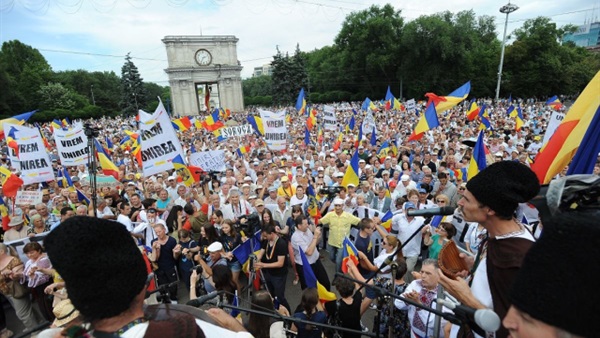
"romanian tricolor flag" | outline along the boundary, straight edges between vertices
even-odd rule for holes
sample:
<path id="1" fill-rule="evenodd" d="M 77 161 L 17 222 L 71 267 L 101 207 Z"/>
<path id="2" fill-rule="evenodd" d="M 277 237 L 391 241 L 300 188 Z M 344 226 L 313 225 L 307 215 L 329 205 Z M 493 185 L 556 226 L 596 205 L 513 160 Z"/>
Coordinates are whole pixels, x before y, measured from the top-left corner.
<path id="1" fill-rule="evenodd" d="M 96 154 L 104 175 L 110 175 L 114 177 L 118 180 L 119 178 L 119 170 L 117 166 L 111 161 L 101 145 L 97 140 L 94 140 L 96 148 Z"/>
<path id="2" fill-rule="evenodd" d="M 370 139 L 370 145 L 375 146 L 376 146 L 377 142 L 376 128 L 374 126 L 373 128 Z"/>
<path id="3" fill-rule="evenodd" d="M 508 102 L 510 105 L 507 110 L 507 116 L 514 117 L 516 113 L 514 104 L 512 102 L 512 96 L 509 96 Z"/>
<path id="4" fill-rule="evenodd" d="M 318 132 L 317 136 L 317 140 L 319 144 L 322 144 L 324 138 L 323 134 L 323 130 L 320 126 Z"/>
<path id="5" fill-rule="evenodd" d="M 459 169 L 455 169 L 453 170 L 454 176 L 456 180 L 460 180 L 466 182 L 467 180 L 468 173 L 467 172 L 467 168 L 461 168 Z"/>
<path id="6" fill-rule="evenodd" d="M 299 115 L 301 115 L 305 114 L 306 106 L 306 101 L 304 88 L 301 88 L 300 92 L 299 93 L 295 107 Z"/>
<path id="7" fill-rule="evenodd" d="M 377 108 L 373 102 L 372 102 L 370 98 L 367 97 L 364 102 L 361 108 L 362 110 L 366 111 L 370 110 L 369 109 L 373 111 L 377 110 Z"/>
<path id="8" fill-rule="evenodd" d="M 342 264 L 341 268 L 343 273 L 347 274 L 348 272 L 347 264 L 348 260 L 352 260 L 355 264 L 356 265 L 358 265 L 358 251 L 354 244 L 350 241 L 348 237 L 345 237 L 342 243 Z"/>
<path id="9" fill-rule="evenodd" d="M 600 71 L 596 74 L 571 107 L 551 138 L 542 148 L 531 167 L 536 174 L 541 184 L 546 184 L 569 164 L 568 174 L 591 174 L 597 159 L 597 155 L 600 151 L 600 96 L 598 92 L 600 85 Z"/>
<path id="10" fill-rule="evenodd" d="M 479 115 L 481 120 L 479 126 L 479 130 L 484 130 L 491 129 L 491 124 L 489 114 L 487 110 L 486 109 L 486 105 L 484 104 L 481 108 Z"/>
<path id="11" fill-rule="evenodd" d="M 390 150 L 393 155 L 393 156 L 397 156 L 398 154 L 398 149 L 397 145 L 396 140 L 393 140 L 391 145 Z"/>
<path id="12" fill-rule="evenodd" d="M 546 101 L 546 105 L 550 106 L 555 109 L 557 110 L 561 109 L 563 105 L 562 104 L 556 95 L 550 98 Z"/>
<path id="13" fill-rule="evenodd" d="M 172 163 L 176 173 L 180 176 L 182 181 L 187 187 L 191 187 L 195 181 L 194 176 L 191 172 L 187 165 L 185 163 L 181 154 L 178 154 L 177 156 L 173 158 Z"/>
<path id="14" fill-rule="evenodd" d="M 434 103 L 436 112 L 441 113 L 454 107 L 459 103 L 463 101 L 468 95 L 470 91 L 471 87 L 470 81 L 469 81 L 451 93 L 446 96 L 438 96 L 433 93 L 426 93 L 425 96 L 429 98 L 428 105 Z"/>
<path id="15" fill-rule="evenodd" d="M 441 223 L 450 223 L 451 221 L 451 216 L 437 215 L 433 217 L 430 223 L 430 225 L 434 228 L 438 228 Z"/>
<path id="16" fill-rule="evenodd" d="M 243 155 L 250 152 L 251 148 L 248 146 L 241 145 L 236 151 L 236 152 L 239 157 L 243 157 Z"/>
<path id="17" fill-rule="evenodd" d="M 67 169 L 64 167 L 58 171 L 57 182 L 59 187 L 64 188 L 69 188 L 73 187 L 73 183 L 69 174 L 68 175 Z"/>
<path id="18" fill-rule="evenodd" d="M 468 179 L 471 179 L 487 166 L 486 161 L 486 154 L 483 136 L 484 131 L 480 131 L 477 141 L 474 147 L 472 157 L 468 169 Z"/>
<path id="19" fill-rule="evenodd" d="M 220 142 L 225 140 L 226 138 L 222 136 L 220 130 L 218 129 L 212 132 L 215 137 L 217 137 L 217 142 Z"/>
<path id="20" fill-rule="evenodd" d="M 308 117 L 306 123 L 309 130 L 310 131 L 311 131 L 313 127 L 317 124 L 317 120 L 316 115 L 317 113 L 315 109 L 311 109 Z"/>
<path id="21" fill-rule="evenodd" d="M 358 148 L 362 139 L 363 135 L 363 131 L 362 124 L 360 124 L 359 127 L 359 132 L 354 144 L 355 148 Z"/>
<path id="22" fill-rule="evenodd" d="M 381 146 L 377 154 L 377 157 L 381 160 L 386 158 L 384 157 L 387 157 L 390 151 L 390 145 L 388 141 L 386 140 Z"/>
<path id="23" fill-rule="evenodd" d="M 114 145 L 109 136 L 105 136 L 105 141 L 106 145 L 110 151 L 112 151 L 114 147 Z"/>
<path id="24" fill-rule="evenodd" d="M 389 209 L 385 214 L 381 219 L 381 224 L 385 229 L 386 231 L 390 232 L 391 230 L 391 229 L 393 214 Z"/>
<path id="25" fill-rule="evenodd" d="M 337 299 L 336 294 L 328 290 L 320 283 L 318 281 L 311 266 L 310 265 L 306 256 L 302 248 L 300 246 L 299 248 L 302 264 L 303 273 L 305 281 L 307 288 L 316 288 L 318 293 L 319 299 L 322 303 L 323 302 L 333 301 Z"/>
<path id="26" fill-rule="evenodd" d="M 355 126 L 355 120 L 354 115 L 352 115 L 345 129 L 346 133 L 348 133 L 354 130 Z"/>
<path id="27" fill-rule="evenodd" d="M 333 150 L 336 151 L 339 149 L 343 140 L 343 132 L 340 132 L 340 133 L 333 147 Z"/>
<path id="28" fill-rule="evenodd" d="M 2 228 L 5 232 L 9 230 L 9 226 L 8 225 L 10 221 L 10 219 L 8 209 L 4 201 L 3 197 L 0 197 L 0 214 L 2 222 Z"/>
<path id="29" fill-rule="evenodd" d="M 18 132 L 18 131 L 13 125 L 9 131 L 6 137 L 6 142 L 8 147 L 12 149 L 18 158 L 19 152 L 17 141 L 16 132 Z"/>
<path id="30" fill-rule="evenodd" d="M 426 110 L 424 114 L 422 114 L 413 132 L 408 139 L 409 141 L 421 139 L 423 135 L 426 131 L 430 130 L 439 126 L 439 122 L 435 107 L 433 103 L 429 103 Z"/>
<path id="31" fill-rule="evenodd" d="M 78 189 L 76 189 L 78 201 L 86 205 L 91 205 L 91 201 L 83 192 Z"/>
<path id="32" fill-rule="evenodd" d="M 252 126 L 257 134 L 260 136 L 264 135 L 264 127 L 262 121 L 262 119 L 258 116 L 249 116 L 248 115 L 247 120 Z"/>
<path id="33" fill-rule="evenodd" d="M 516 119 L 515 123 L 516 123 L 515 127 L 517 132 L 520 131 L 524 123 L 522 111 L 520 105 L 518 108 L 517 106 L 516 113 L 517 111 Z"/>
<path id="34" fill-rule="evenodd" d="M 480 108 L 475 101 L 475 99 L 472 99 L 470 105 L 469 109 L 467 112 L 467 118 L 469 121 L 473 121 L 479 115 L 480 109 Z"/>
<path id="35" fill-rule="evenodd" d="M 38 110 L 36 110 L 21 114 L 8 118 L 1 120 L 0 121 L 0 138 L 4 137 L 4 124 L 7 123 L 18 125 L 22 125 Z"/>
<path id="36" fill-rule="evenodd" d="M 209 131 L 211 132 L 217 130 L 222 127 L 224 126 L 223 122 L 219 120 L 220 113 L 218 109 L 215 109 L 213 113 L 207 117 L 203 123 L 204 128 Z"/>
<path id="37" fill-rule="evenodd" d="M 305 127 L 305 133 L 304 142 L 307 147 L 310 145 L 310 132 L 308 128 L 309 127 Z"/>
<path id="38" fill-rule="evenodd" d="M 359 184 L 359 161 L 358 150 L 355 151 L 350 161 L 350 164 L 347 169 L 343 177 L 341 185 L 347 188 L 348 184 L 353 183 L 357 188 Z"/>
<path id="39" fill-rule="evenodd" d="M 21 178 L 14 174 L 8 169 L 4 167 L 0 166 L 0 182 L 2 186 L 3 194 L 5 197 L 15 198 L 18 190 L 22 186 L 24 182 Z"/>
<path id="40" fill-rule="evenodd" d="M 316 223 L 317 225 L 319 221 L 321 216 L 315 191 L 312 185 L 308 185 L 306 192 L 308 200 L 307 207 L 307 211 L 310 216 L 313 217 L 315 225 Z"/>
<path id="41" fill-rule="evenodd" d="M 188 116 L 185 116 L 174 120 L 172 123 L 175 129 L 182 132 L 185 131 L 189 130 L 191 128 L 192 124 Z"/>

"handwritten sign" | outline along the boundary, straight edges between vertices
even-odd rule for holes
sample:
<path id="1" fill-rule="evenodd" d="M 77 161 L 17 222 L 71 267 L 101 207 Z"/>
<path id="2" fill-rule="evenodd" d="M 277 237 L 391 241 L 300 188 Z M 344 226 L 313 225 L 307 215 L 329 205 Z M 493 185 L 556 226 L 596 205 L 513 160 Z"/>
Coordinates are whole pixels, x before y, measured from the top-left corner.
<path id="1" fill-rule="evenodd" d="M 34 205 L 42 202 L 43 191 L 18 191 L 15 200 L 15 204 L 18 205 Z"/>
<path id="2" fill-rule="evenodd" d="M 201 168 L 205 171 L 217 171 L 221 172 L 226 170 L 225 161 L 225 154 L 224 150 L 215 150 L 211 151 L 196 152 L 190 155 L 190 165 L 196 166 Z"/>

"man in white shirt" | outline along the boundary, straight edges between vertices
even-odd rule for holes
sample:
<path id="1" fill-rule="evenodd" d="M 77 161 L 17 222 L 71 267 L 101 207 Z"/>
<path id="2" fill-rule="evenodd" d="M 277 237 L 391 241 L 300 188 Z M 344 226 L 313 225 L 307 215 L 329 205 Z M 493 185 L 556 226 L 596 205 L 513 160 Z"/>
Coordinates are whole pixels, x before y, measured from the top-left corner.
<path id="1" fill-rule="evenodd" d="M 428 307 L 432 307 L 432 301 L 437 298 L 438 283 L 440 278 L 437 269 L 437 262 L 432 259 L 427 259 L 423 261 L 419 279 L 412 281 L 401 296 Z M 402 310 L 408 309 L 408 315 L 413 336 L 420 337 L 431 337 L 435 336 L 434 331 L 436 316 L 425 310 L 413 305 L 406 303 L 399 299 L 395 299 L 394 304 L 397 309 Z M 440 329 L 439 336 L 443 336 L 443 328 L 446 321 L 442 318 Z"/>
<path id="2" fill-rule="evenodd" d="M 411 202 L 406 202 L 404 205 L 404 213 L 393 216 L 392 221 L 392 228 L 391 233 L 396 235 L 400 241 L 404 246 L 402 250 L 407 263 L 407 272 L 405 280 L 412 281 L 412 272 L 414 269 L 418 259 L 421 249 L 422 237 L 420 230 L 425 220 L 423 217 L 406 216 L 408 210 L 416 210 L 416 206 Z M 408 242 L 406 241 L 416 232 L 417 234 Z"/>
<path id="3" fill-rule="evenodd" d="M 308 220 L 303 216 L 299 216 L 294 221 L 296 225 L 296 230 L 291 238 L 291 242 L 294 252 L 294 258 L 296 265 L 296 269 L 298 273 L 301 286 L 303 290 L 307 287 L 303 269 L 303 264 L 299 250 L 301 248 L 305 254 L 308 262 L 314 273 L 319 283 L 324 286 L 327 290 L 330 290 L 330 282 L 326 271 L 322 263 L 319 259 L 319 253 L 317 246 L 321 237 L 321 227 L 317 227 L 308 224 Z"/>

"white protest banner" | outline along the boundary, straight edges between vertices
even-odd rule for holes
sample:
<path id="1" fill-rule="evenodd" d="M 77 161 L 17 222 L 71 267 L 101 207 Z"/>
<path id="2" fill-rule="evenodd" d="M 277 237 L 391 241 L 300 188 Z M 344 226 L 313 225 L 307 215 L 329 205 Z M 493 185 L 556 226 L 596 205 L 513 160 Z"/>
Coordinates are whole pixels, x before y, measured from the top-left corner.
<path id="1" fill-rule="evenodd" d="M 21 126 L 8 123 L 4 123 L 5 136 L 11 134 L 18 145 L 18 152 L 13 154 L 11 157 L 12 166 L 18 169 L 21 173 L 21 178 L 25 184 L 30 184 L 55 180 L 54 174 L 49 157 L 38 129 Z M 16 163 L 12 161 L 13 155 L 17 159 Z"/>
<path id="2" fill-rule="evenodd" d="M 54 129 L 54 137 L 59 157 L 63 166 L 76 166 L 80 164 L 86 164 L 88 159 L 88 139 L 84 132 L 82 124 L 73 124 L 73 128 L 66 130 L 60 128 Z"/>
<path id="3" fill-rule="evenodd" d="M 337 124 L 337 118 L 335 114 L 335 108 L 331 106 L 326 105 L 324 106 L 323 127 L 327 130 L 336 130 L 338 129 Z"/>
<path id="4" fill-rule="evenodd" d="M 260 113 L 265 133 L 264 136 L 265 141 L 268 147 L 273 150 L 286 150 L 287 132 L 285 120 L 286 114 L 285 110 L 275 113 L 273 112 L 260 110 Z"/>
<path id="5" fill-rule="evenodd" d="M 407 100 L 405 103 L 406 109 L 414 111 L 416 108 L 416 102 L 414 98 L 413 99 Z"/>
<path id="6" fill-rule="evenodd" d="M 367 133 L 371 133 L 376 126 L 374 118 L 372 113 L 371 110 L 368 110 L 366 115 L 363 121 L 362 127 L 363 133 L 363 135 L 366 135 Z"/>
<path id="7" fill-rule="evenodd" d="M 35 205 L 42 202 L 43 192 L 41 191 L 18 191 L 15 200 L 15 204 L 18 205 Z"/>
<path id="8" fill-rule="evenodd" d="M 549 140 L 565 117 L 565 114 L 557 111 L 554 111 L 549 120 L 546 132 L 544 136 L 542 144 L 545 145 Z"/>
<path id="9" fill-rule="evenodd" d="M 174 169 L 171 162 L 174 157 L 180 154 L 184 154 L 176 133 L 171 123 L 171 121 L 162 103 L 160 101 L 157 108 L 151 118 L 142 122 L 141 119 L 142 114 L 140 114 L 140 121 L 141 153 L 141 157 L 143 165 L 143 174 L 147 177 L 163 171 Z"/>
<path id="10" fill-rule="evenodd" d="M 223 172 L 226 170 L 225 159 L 225 154 L 224 150 L 214 150 L 212 151 L 205 151 L 193 153 L 190 156 L 190 165 L 199 167 L 206 171 L 214 171 Z"/>
<path id="11" fill-rule="evenodd" d="M 249 135 L 253 133 L 253 129 L 251 125 L 249 124 L 244 124 L 244 125 L 228 127 L 223 127 L 219 129 L 221 136 L 225 138 L 229 138 L 231 137 Z"/>

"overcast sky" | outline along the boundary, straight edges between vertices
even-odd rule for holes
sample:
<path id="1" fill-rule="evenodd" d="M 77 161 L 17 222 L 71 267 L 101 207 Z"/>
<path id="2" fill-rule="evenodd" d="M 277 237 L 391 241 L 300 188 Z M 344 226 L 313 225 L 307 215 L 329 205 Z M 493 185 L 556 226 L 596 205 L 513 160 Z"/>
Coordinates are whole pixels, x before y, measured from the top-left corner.
<path id="1" fill-rule="evenodd" d="M 496 17 L 497 33 L 501 39 L 505 17 L 498 9 L 508 1 L 474 0 L 447 0 L 413 1 L 411 5 L 404 1 L 323 0 L 112 0 L 3 0 L 0 4 L 0 38 L 2 42 L 17 39 L 41 51 L 55 71 L 82 69 L 89 71 L 114 71 L 119 77 L 124 55 L 129 51 L 144 80 L 169 85 L 164 70 L 167 66 L 165 47 L 160 39 L 168 35 L 235 35 L 238 39 L 238 58 L 243 66 L 242 77 L 250 77 L 254 67 L 269 63 L 277 45 L 283 52 L 293 52 L 297 42 L 304 52 L 332 44 L 347 14 L 367 8 L 372 4 L 392 3 L 407 21 L 426 15 L 446 10 L 455 12 L 473 9 L 477 15 L 491 15 Z M 508 32 L 520 27 L 525 20 L 539 16 L 549 16 L 559 27 L 569 23 L 580 25 L 587 21 L 600 21 L 600 0 L 540 1 L 516 1 L 520 9 L 510 15 Z"/>

